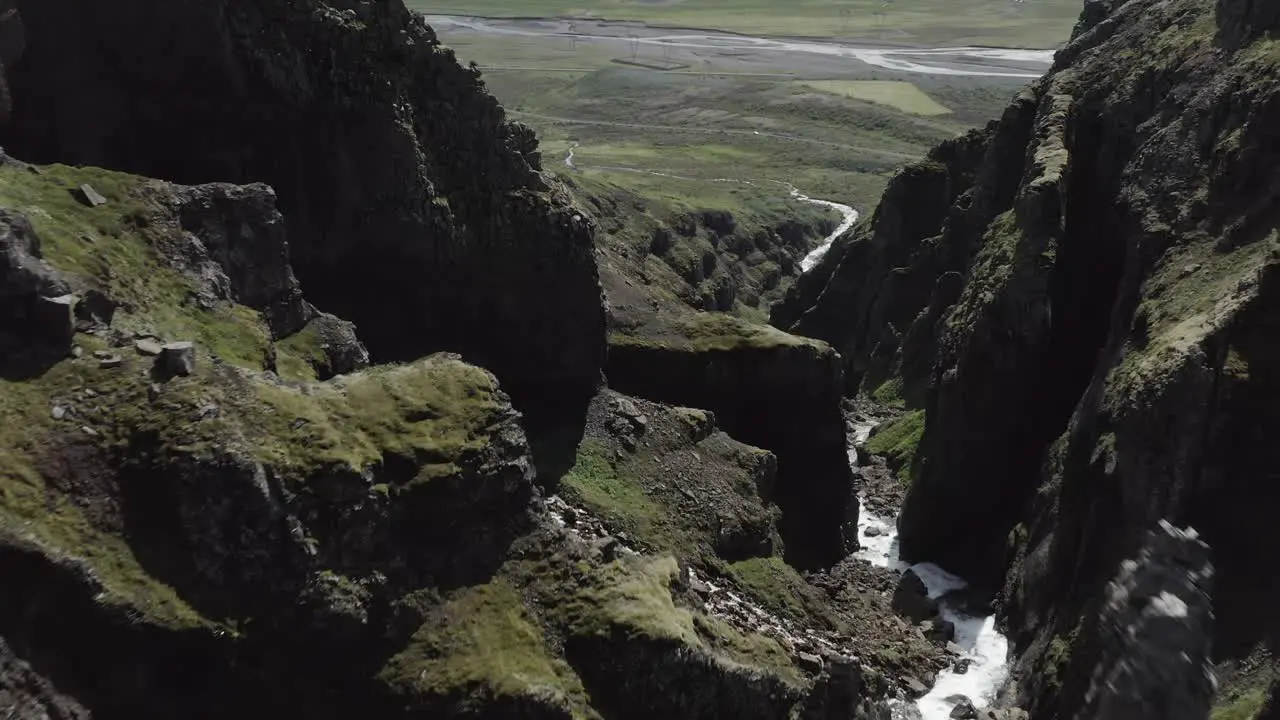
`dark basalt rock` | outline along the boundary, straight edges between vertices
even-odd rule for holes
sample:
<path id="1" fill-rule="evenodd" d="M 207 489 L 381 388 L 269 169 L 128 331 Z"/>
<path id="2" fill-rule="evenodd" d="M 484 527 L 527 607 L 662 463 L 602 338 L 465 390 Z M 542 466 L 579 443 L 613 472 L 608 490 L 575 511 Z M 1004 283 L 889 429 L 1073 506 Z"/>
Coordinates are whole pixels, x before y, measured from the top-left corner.
<path id="1" fill-rule="evenodd" d="M 60 694 L 50 681 L 36 672 L 28 663 L 17 656 L 4 640 L 0 637 L 0 706 L 5 709 L 7 717 L 13 720 L 88 720 L 91 714 L 72 699 Z"/>
<path id="2" fill-rule="evenodd" d="M 893 180 L 872 224 L 834 252 L 818 285 L 798 283 L 793 301 L 774 314 L 778 325 L 831 342 L 850 364 L 849 378 L 859 386 L 888 327 L 904 335 L 895 361 L 905 400 L 928 414 L 900 524 L 903 559 L 933 561 L 965 577 L 987 596 L 1003 588 L 1001 607 L 1019 658 L 1014 700 L 1037 720 L 1077 716 L 1102 656 L 1096 628 L 1104 589 L 1124 559 L 1134 557 L 1157 519 L 1198 528 L 1213 551 L 1214 661 L 1245 658 L 1258 644 L 1274 646 L 1280 633 L 1272 608 L 1280 601 L 1280 582 L 1252 568 L 1271 563 L 1280 495 L 1266 478 L 1276 463 L 1277 367 L 1277 184 L 1271 158 L 1280 136 L 1280 96 L 1273 31 L 1280 11 L 1274 3 L 1130 0 L 1091 4 L 1073 41 L 1058 54 L 1050 74 L 1017 97 L 999 122 L 969 137 L 971 153 L 940 149 Z M 958 293 L 936 284 L 952 271 L 963 279 Z"/>
<path id="3" fill-rule="evenodd" d="M 355 324 L 376 361 L 407 361 L 438 350 L 455 351 L 496 372 L 535 432 L 538 448 L 557 447 L 559 462 L 544 467 L 548 481 L 569 461 L 583 411 L 597 384 L 605 350 L 604 317 L 592 248 L 594 225 L 555 183 L 540 174 L 536 140 L 529 128 L 509 122 L 474 70 L 462 66 L 403 0 L 173 2 L 141 0 L 114 3 L 109 12 L 91 0 L 51 0 L 23 6 L 27 54 L 10 72 L 16 112 L 0 139 L 7 150 L 30 161 L 96 165 L 189 184 L 267 182 L 276 190 L 292 244 L 293 266 L 313 303 Z M 297 310 L 282 296 L 281 319 L 294 324 Z"/>
<path id="4" fill-rule="evenodd" d="M 0 209 L 0 354 L 4 360 L 0 365 L 0 374 L 33 372 L 53 361 L 65 357 L 70 350 L 75 329 L 75 299 L 70 294 L 73 286 L 65 277 L 42 260 L 40 240 L 27 218 L 14 210 Z"/>
<path id="5" fill-rule="evenodd" d="M 1216 687 L 1211 661 L 1213 612 L 1210 597 L 1213 573 L 1209 548 L 1192 532 L 1178 530 L 1162 520 L 1157 528 L 1149 533 L 1137 557 L 1124 561 L 1117 576 L 1109 585 L 1099 618 L 1100 663 L 1096 669 L 1078 718 L 1096 720 L 1201 720 L 1208 717 Z"/>
<path id="6" fill-rule="evenodd" d="M 783 511 L 781 528 L 788 562 L 806 568 L 830 567 L 857 546 L 857 514 L 840 404 L 842 379 L 838 356 L 827 345 L 790 336 L 769 328 L 757 328 L 727 316 L 700 313 L 664 329 L 659 321 L 612 337 L 607 372 L 611 386 L 622 392 L 657 401 L 711 410 L 722 428 L 734 439 L 772 451 L 779 461 L 774 499 Z"/>

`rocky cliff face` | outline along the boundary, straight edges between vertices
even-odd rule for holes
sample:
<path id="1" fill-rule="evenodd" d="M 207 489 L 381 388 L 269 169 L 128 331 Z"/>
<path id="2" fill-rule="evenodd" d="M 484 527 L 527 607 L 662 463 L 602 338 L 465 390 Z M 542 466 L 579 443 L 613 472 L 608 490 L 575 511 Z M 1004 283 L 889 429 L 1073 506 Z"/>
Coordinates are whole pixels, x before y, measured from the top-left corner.
<path id="1" fill-rule="evenodd" d="M 536 141 L 529 129 L 508 122 L 473 70 L 461 66 L 401 0 L 285 1 L 188 3 L 136 0 L 106 6 L 83 0 L 18 2 L 26 32 L 25 56 L 8 71 L 15 111 L 0 140 L 11 153 L 30 161 L 94 165 L 182 182 L 267 182 L 276 189 L 293 244 L 294 267 L 316 303 L 357 324 L 375 360 L 409 360 L 437 350 L 454 350 L 496 372 L 535 431 L 535 440 L 574 436 L 573 427 L 598 382 L 604 351 L 604 323 L 592 250 L 592 222 L 572 206 L 563 190 L 540 174 Z"/>
<path id="2" fill-rule="evenodd" d="M 730 436 L 773 451 L 778 457 L 778 479 L 773 495 L 783 512 L 782 531 L 789 563 L 811 569 L 831 566 L 857 547 L 857 507 L 848 460 L 840 401 L 843 380 L 838 355 L 827 345 L 719 314 L 625 315 L 615 312 L 607 370 L 611 386 L 639 397 L 712 410 Z"/>
<path id="3" fill-rule="evenodd" d="M 1038 718 L 1075 716 L 1100 653 L 1078 623 L 1099 613 L 1102 589 L 1159 518 L 1196 528 L 1214 552 L 1215 661 L 1241 658 L 1276 640 L 1278 625 L 1264 610 L 1280 597 L 1264 552 L 1276 542 L 1271 518 L 1280 505 L 1266 469 L 1274 465 L 1275 397 L 1276 273 L 1279 187 L 1269 158 L 1280 137 L 1277 14 L 1272 4 L 1235 0 L 1090 2 L 1072 43 L 1059 54 L 1051 74 L 1018 96 L 997 124 L 942 148 L 895 179 L 871 229 L 838 250 L 815 281 L 803 282 L 774 317 L 778 325 L 830 341 L 846 354 L 851 379 L 866 391 L 891 389 L 927 415 L 900 524 L 903 555 L 910 560 L 934 560 L 994 591 L 1004 585 L 1004 612 L 1022 658 L 1020 698 Z"/>

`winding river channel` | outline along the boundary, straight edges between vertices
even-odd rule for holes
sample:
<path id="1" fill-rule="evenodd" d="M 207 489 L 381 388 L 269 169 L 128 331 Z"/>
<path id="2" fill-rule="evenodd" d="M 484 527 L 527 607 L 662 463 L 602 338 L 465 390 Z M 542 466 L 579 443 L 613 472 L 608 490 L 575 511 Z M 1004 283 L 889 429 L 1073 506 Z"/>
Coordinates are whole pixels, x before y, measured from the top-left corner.
<path id="1" fill-rule="evenodd" d="M 960 662 L 967 661 L 967 671 L 956 673 L 957 664 L 941 672 L 932 688 L 911 707 L 902 701 L 895 701 L 894 720 L 949 720 L 960 695 L 968 699 L 980 710 L 991 702 L 1008 676 L 1008 641 L 997 629 L 994 616 L 977 617 L 961 613 L 944 601 L 939 604 L 942 618 L 955 624 L 955 642 L 963 651 Z M 859 516 L 859 540 L 862 548 L 855 556 L 872 564 L 901 572 L 911 569 L 924 583 L 931 599 L 938 599 L 950 592 L 968 587 L 964 580 L 931 563 L 906 564 L 899 559 L 896 519 L 877 516 L 862 505 Z M 858 426 L 856 443 L 864 442 L 872 429 L 872 425 Z M 849 455 L 851 465 L 857 467 L 857 452 L 851 449 Z"/>

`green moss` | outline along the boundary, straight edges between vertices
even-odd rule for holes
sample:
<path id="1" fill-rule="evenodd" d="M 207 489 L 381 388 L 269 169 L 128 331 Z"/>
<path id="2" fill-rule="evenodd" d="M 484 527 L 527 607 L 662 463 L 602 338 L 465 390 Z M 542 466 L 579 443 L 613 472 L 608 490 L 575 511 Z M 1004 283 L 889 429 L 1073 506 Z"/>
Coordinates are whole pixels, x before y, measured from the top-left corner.
<path id="1" fill-rule="evenodd" d="M 549 652 L 541 630 L 533 623 L 516 589 L 501 580 L 457 592 L 425 621 L 404 650 L 390 659 L 378 676 L 402 696 L 447 700 L 463 708 L 490 705 L 494 699 L 527 698 L 568 709 L 575 718 L 596 717 L 588 707 L 582 683 L 569 666 Z"/>
<path id="2" fill-rule="evenodd" d="M 698 351 L 766 350 L 782 348 L 809 348 L 821 353 L 832 353 L 829 346 L 823 342 L 789 334 L 767 325 L 757 325 L 725 313 L 701 312 L 670 319 L 659 319 L 650 327 L 646 327 L 635 333 L 611 332 L 609 338 L 610 346 L 635 347 L 652 347 Z"/>
<path id="3" fill-rule="evenodd" d="M 1231 298 L 1239 296 L 1243 284 L 1252 285 L 1260 269 L 1271 262 L 1280 249 L 1280 236 L 1274 235 L 1227 251 L 1215 250 L 1214 242 L 1206 238 L 1196 243 L 1189 243 L 1166 255 L 1144 287 L 1143 299 L 1136 314 L 1145 324 L 1146 342 L 1140 346 L 1132 342 L 1109 380 L 1116 396 L 1129 397 L 1160 386 L 1159 379 L 1168 376 L 1167 362 L 1175 362 L 1188 351 L 1194 348 L 1230 316 L 1223 310 L 1230 307 Z M 1234 363 L 1229 370 L 1248 372 L 1238 363 Z"/>
<path id="4" fill-rule="evenodd" d="M 1213 708 L 1210 716 L 1211 720 L 1254 720 L 1260 716 L 1266 704 L 1268 693 L 1267 687 L 1264 685 L 1247 688 L 1241 691 L 1227 694 L 1219 699 Z"/>
<path id="5" fill-rule="evenodd" d="M 1078 623 L 1068 635 L 1057 635 L 1052 638 L 1043 659 L 1043 677 L 1046 685 L 1057 690 L 1061 689 L 1072 658 L 1073 648 L 1082 627 Z"/>
<path id="6" fill-rule="evenodd" d="M 293 335 L 276 343 L 277 357 L 277 372 L 283 379 L 299 381 L 313 381 L 317 379 L 316 368 L 324 365 L 328 359 L 322 347 L 322 339 L 313 326 L 309 325 Z"/>
<path id="7" fill-rule="evenodd" d="M 773 639 L 759 635 L 744 635 L 720 619 L 700 614 L 695 614 L 695 628 L 701 641 L 707 648 L 740 665 L 768 670 L 793 685 L 800 685 L 804 680 L 791 660 L 789 654 Z"/>
<path id="8" fill-rule="evenodd" d="M 671 585 L 679 573 L 677 561 L 671 556 L 628 556 L 602 567 L 573 561 L 560 555 L 522 562 L 509 570 L 541 609 L 545 620 L 568 638 L 607 640 L 649 641 L 664 644 L 675 643 L 704 652 L 722 660 L 771 672 L 788 681 L 798 682 L 798 675 L 787 653 L 773 640 L 760 636 L 742 634 L 722 621 L 676 605 L 671 594 Z"/>
<path id="9" fill-rule="evenodd" d="M 155 244 L 161 231 L 154 225 L 158 216 L 170 213 L 151 198 L 147 179 L 95 168 L 76 168 L 54 165 L 42 167 L 39 175 L 15 166 L 0 166 L 0 206 L 11 207 L 24 213 L 31 221 L 42 242 L 44 258 L 53 266 L 90 282 L 124 305 L 114 324 L 119 327 L 145 329 L 169 338 L 196 341 L 202 354 L 212 353 L 231 363 L 252 368 L 261 368 L 270 348 L 269 334 L 258 312 L 236 305 L 204 310 L 189 302 L 196 285 L 162 257 Z M 95 209 L 78 202 L 75 193 L 81 184 L 89 184 L 109 201 Z"/>
<path id="10" fill-rule="evenodd" d="M 743 591 L 774 612 L 801 623 L 820 625 L 835 629 L 839 629 L 840 623 L 828 610 L 830 603 L 818 591 L 801 577 L 796 570 L 777 557 L 750 558 L 727 566 L 728 573 L 739 584 Z"/>
<path id="11" fill-rule="evenodd" d="M 675 606 L 670 591 L 671 583 L 678 573 L 678 563 L 671 556 L 649 557 L 637 556 L 623 558 L 603 567 L 585 569 L 560 558 L 547 559 L 524 569 L 523 576 L 550 619 L 570 636 L 606 638 L 617 632 L 629 637 L 639 637 L 697 645 L 692 612 Z"/>
<path id="12" fill-rule="evenodd" d="M 456 461 L 465 453 L 483 448 L 489 441 L 488 430 L 504 417 L 505 408 L 492 377 L 482 370 L 440 354 L 407 365 L 374 368 L 338 381 L 302 389 L 267 383 L 256 383 L 256 399 L 241 407 L 243 421 L 257 445 L 258 457 L 278 469 L 294 470 L 299 476 L 335 463 L 360 470 L 379 461 L 387 454 L 413 458 L 423 465 L 420 481 L 457 472 Z"/>
<path id="13" fill-rule="evenodd" d="M 909 469 L 915 458 L 918 446 L 923 436 L 925 421 L 925 412 L 920 410 L 907 413 L 884 424 L 866 441 L 866 450 L 873 455 L 883 456 L 890 468 L 899 472 L 899 478 L 905 481 L 909 480 Z"/>
<path id="14" fill-rule="evenodd" d="M 878 403 L 887 407 L 894 408 L 905 408 L 905 402 L 902 396 L 903 386 L 903 382 L 901 378 L 895 377 L 884 382 L 871 393 L 871 398 Z"/>
<path id="15" fill-rule="evenodd" d="M 580 444 L 575 465 L 561 480 L 562 493 L 570 502 L 581 505 L 613 524 L 652 544 L 658 539 L 654 536 L 664 511 L 646 494 L 644 487 L 637 478 L 619 469 L 607 447 L 595 440 L 585 440 Z"/>
<path id="16" fill-rule="evenodd" d="M 1211 713 L 1211 720 L 1253 720 L 1266 714 L 1268 698 L 1276 689 L 1276 670 L 1270 654 L 1260 646 L 1247 658 L 1237 663 L 1229 663 L 1220 669 L 1219 677 L 1221 682 Z"/>

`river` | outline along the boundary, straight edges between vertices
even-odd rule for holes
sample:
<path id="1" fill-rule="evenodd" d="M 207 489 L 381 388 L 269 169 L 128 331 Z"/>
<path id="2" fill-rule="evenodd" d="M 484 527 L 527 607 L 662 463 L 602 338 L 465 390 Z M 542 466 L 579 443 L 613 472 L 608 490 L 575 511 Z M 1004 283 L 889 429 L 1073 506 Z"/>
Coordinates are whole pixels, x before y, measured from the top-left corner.
<path id="1" fill-rule="evenodd" d="M 943 601 L 940 605 L 942 618 L 954 623 L 956 631 L 954 642 L 964 651 L 960 661 L 968 661 L 967 672 L 957 673 L 954 665 L 939 674 L 932 688 L 911 707 L 901 701 L 895 701 L 894 720 L 909 720 L 918 717 L 924 720 L 949 720 L 958 695 L 966 696 L 979 711 L 991 702 L 1008 676 L 1008 640 L 997 629 L 994 616 L 976 617 L 960 613 Z M 863 503 L 859 516 L 859 538 L 862 548 L 855 556 L 872 564 L 902 572 L 910 568 L 924 582 L 930 598 L 937 599 L 950 592 L 968 587 L 964 580 L 931 563 L 905 564 L 899 559 L 897 527 L 893 519 L 880 517 L 868 511 Z M 857 427 L 856 443 L 865 442 L 873 426 L 866 425 Z M 851 466 L 857 466 L 856 452 L 851 449 L 849 455 Z"/>
<path id="2" fill-rule="evenodd" d="M 842 62 L 857 61 L 873 67 L 900 72 L 931 75 L 1033 79 L 1042 76 L 1052 62 L 1055 51 L 972 47 L 948 47 L 932 48 L 886 47 L 860 43 L 757 37 L 706 30 L 675 30 L 634 23 L 586 19 L 540 18 L 511 18 L 507 19 L 427 14 L 427 19 L 438 31 L 463 30 L 480 34 L 531 37 L 554 37 L 616 44 L 621 48 L 643 45 L 725 53 L 754 53 L 777 57 L 831 58 Z"/>
<path id="3" fill-rule="evenodd" d="M 850 206 L 832 201 L 813 198 L 799 191 L 795 186 L 785 182 L 773 180 L 755 181 L 733 178 L 699 178 L 631 167 L 598 165 L 578 165 L 575 161 L 575 152 L 580 146 L 575 142 L 568 148 L 564 163 L 571 170 L 587 169 L 645 174 L 655 176 L 680 180 L 716 183 L 732 183 L 753 186 L 763 183 L 778 185 L 788 190 L 790 196 L 799 201 L 835 210 L 843 216 L 842 222 L 815 248 L 802 259 L 800 264 L 802 271 L 808 271 L 816 265 L 839 237 L 850 229 L 859 219 L 859 212 Z"/>

